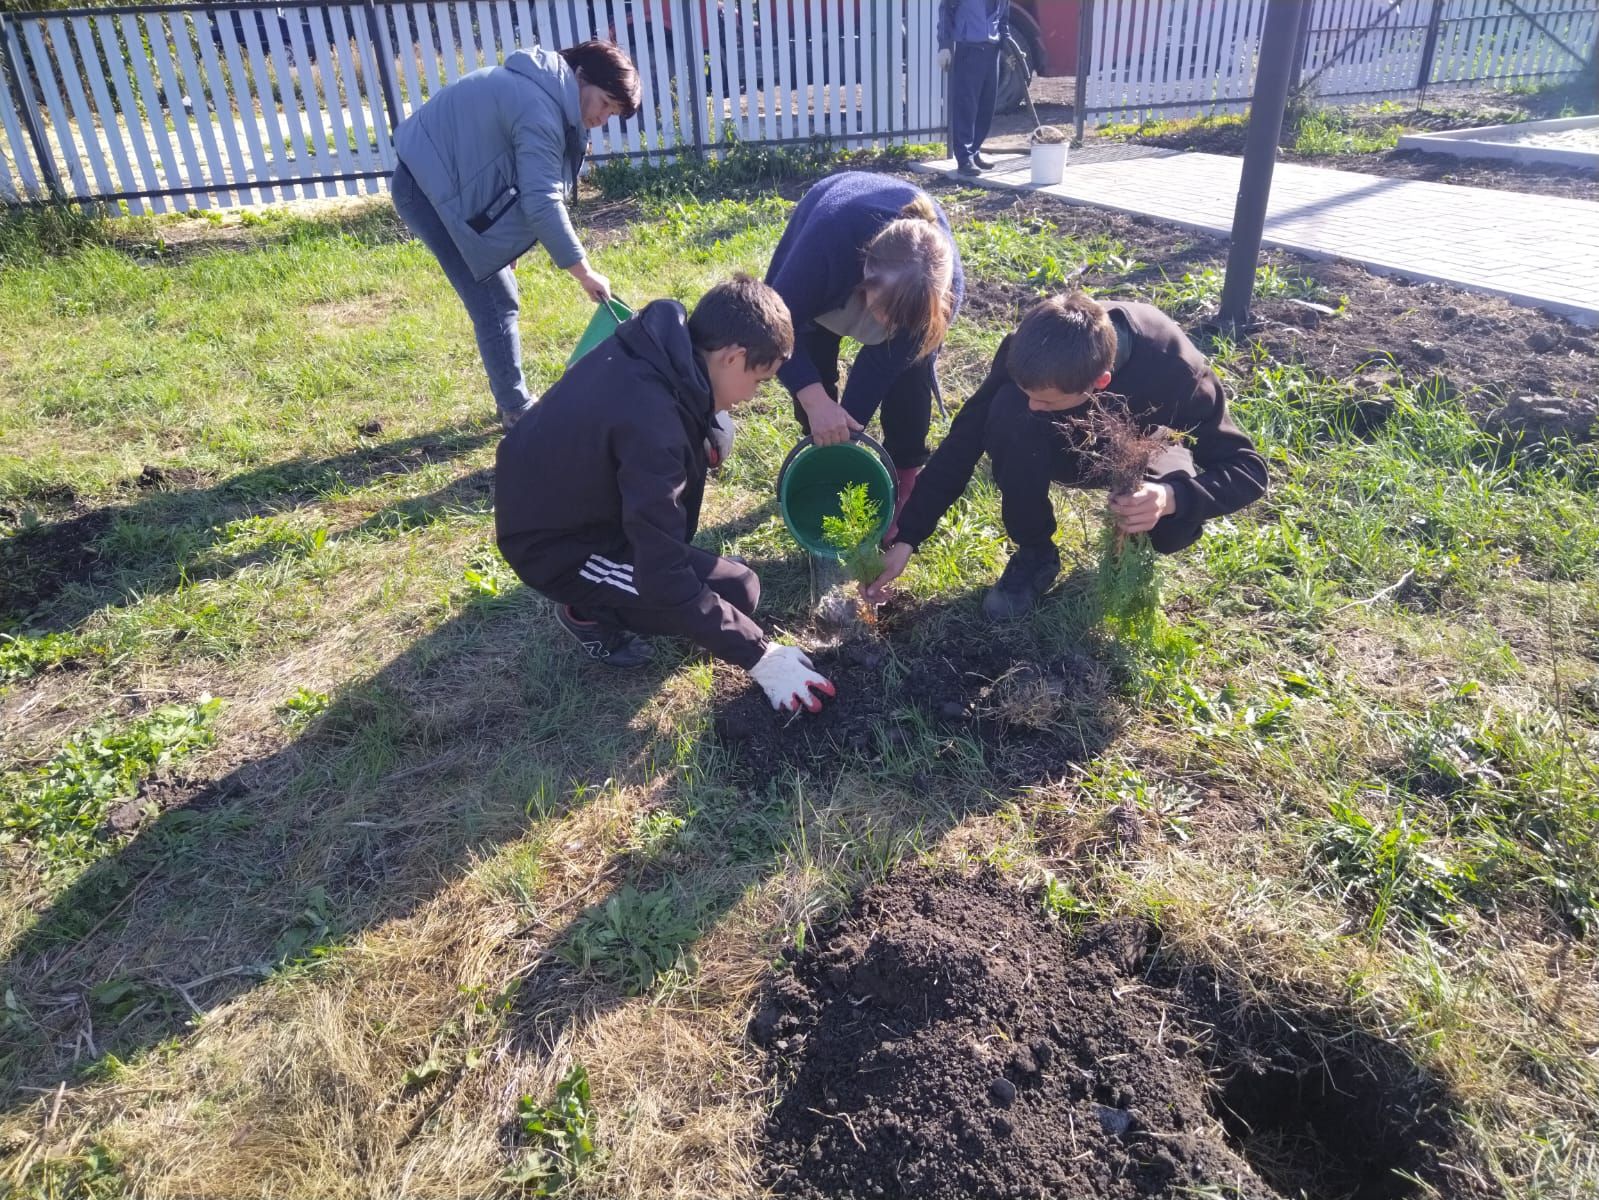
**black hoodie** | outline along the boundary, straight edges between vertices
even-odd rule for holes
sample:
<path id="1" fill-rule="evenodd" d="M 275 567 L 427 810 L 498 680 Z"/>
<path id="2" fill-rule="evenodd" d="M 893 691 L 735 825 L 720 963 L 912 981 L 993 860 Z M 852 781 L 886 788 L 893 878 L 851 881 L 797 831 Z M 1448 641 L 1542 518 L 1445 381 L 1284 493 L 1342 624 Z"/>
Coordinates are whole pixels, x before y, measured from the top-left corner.
<path id="1" fill-rule="evenodd" d="M 673 300 L 652 302 L 566 372 L 501 441 L 497 456 L 495 517 L 498 547 L 524 580 L 537 589 L 574 577 L 592 553 L 632 564 L 639 605 L 683 611 L 686 634 L 720 658 L 748 669 L 765 653 L 766 639 L 758 626 L 706 586 L 691 565 L 687 551 L 697 525 L 708 466 L 705 449 L 714 410 L 708 374 L 691 341 L 684 307 Z"/>
<path id="2" fill-rule="evenodd" d="M 1204 521 L 1237 511 L 1264 495 L 1267 485 L 1267 466 L 1248 436 L 1231 420 L 1220 380 L 1177 323 L 1151 304 L 1108 300 L 1103 306 L 1132 339 L 1126 355 L 1104 392 L 1122 397 L 1132 417 L 1145 432 L 1161 427 L 1185 436 L 1198 474 L 1176 472 L 1151 477 L 1172 487 L 1177 507 L 1158 521 L 1149 535 L 1159 553 L 1174 553 L 1199 540 Z M 947 434 L 923 470 L 899 518 L 897 539 L 918 548 L 934 531 L 943 516 L 965 490 L 985 449 L 986 427 L 992 403 L 1003 389 L 1015 389 L 1007 368 L 1008 336 L 994 357 L 987 379 L 956 415 Z M 1086 410 L 1030 414 L 1042 438 L 1065 432 L 1069 444 L 1081 447 L 1074 456 L 1075 481 L 1092 477 L 1093 446 L 1086 441 Z"/>

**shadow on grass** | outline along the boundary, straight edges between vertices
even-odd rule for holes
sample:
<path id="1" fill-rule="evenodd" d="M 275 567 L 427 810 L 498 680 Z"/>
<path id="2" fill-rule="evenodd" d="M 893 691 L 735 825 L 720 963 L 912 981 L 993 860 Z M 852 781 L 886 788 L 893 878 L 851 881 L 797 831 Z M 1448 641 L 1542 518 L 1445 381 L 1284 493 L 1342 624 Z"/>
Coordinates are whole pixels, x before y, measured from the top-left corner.
<path id="1" fill-rule="evenodd" d="M 301 964 L 313 963 L 362 931 L 412 912 L 491 847 L 523 836 L 530 822 L 559 816 L 610 778 L 635 770 L 650 752 L 651 731 L 633 722 L 671 668 L 659 665 L 599 687 L 531 592 L 480 599 L 408 648 L 376 674 L 348 687 L 288 745 L 243 764 L 157 814 L 129 841 L 93 864 L 53 898 L 0 964 L 0 979 L 16 1007 L 0 1033 L 0 1105 L 24 1102 L 16 1087 L 80 1074 L 108 1052 L 123 1058 L 184 1031 L 192 1017 Z M 148 785 L 142 799 L 158 805 L 162 797 Z"/>
<path id="2" fill-rule="evenodd" d="M 93 864 L 48 903 L 0 964 L 11 1017 L 0 1031 L 0 1108 L 30 1104 L 32 1088 L 94 1073 L 111 1053 L 123 1059 L 185 1033 L 194 1018 L 263 983 L 331 957 L 362 932 L 412 913 L 475 864 L 537 823 L 561 819 L 613 780 L 667 778 L 647 837 L 609 863 L 599 901 L 561 927 L 535 930 L 540 957 L 520 988 L 515 1035 L 537 1053 L 634 994 L 682 974 L 680 966 L 750 892 L 795 866 L 821 866 L 851 884 L 882 876 L 901 856 L 1103 750 L 1120 730 L 1099 693 L 1073 692 L 1069 671 L 1090 669 L 1089 651 L 1072 648 L 1070 609 L 1081 573 L 1033 621 L 999 629 L 975 619 L 977 592 L 891 613 L 877 637 L 818 645 L 816 663 L 839 684 L 839 698 L 818 717 L 779 716 L 744 673 L 719 666 L 708 706 L 668 730 L 639 717 L 681 660 L 674 654 L 631 676 L 602 673 L 575 656 L 531 592 L 478 599 L 371 676 L 347 688 L 288 745 L 245 763 L 153 816 L 134 838 Z M 1065 688 L 1063 710 L 1031 718 L 994 689 L 1040 662 L 1044 672 L 1021 681 Z M 637 934 L 641 897 L 657 902 L 655 922 Z M 762 516 L 757 513 L 705 532 L 710 541 Z M 789 564 L 754 563 L 773 575 Z M 647 977 L 628 964 L 653 962 Z"/>
<path id="3" fill-rule="evenodd" d="M 166 223 L 131 221 L 124 227 L 113 227 L 103 236 L 132 253 L 147 249 L 168 264 L 177 264 L 199 256 L 219 252 L 254 251 L 277 245 L 328 241 L 353 242 L 373 246 L 409 241 L 413 237 L 383 193 L 339 197 L 350 207 L 330 212 L 310 213 L 268 208 L 263 215 L 253 214 L 245 221 L 217 226 L 202 218 Z"/>
<path id="4" fill-rule="evenodd" d="M 184 582 L 227 577 L 255 563 L 295 551 L 294 545 L 275 542 L 237 553 L 227 553 L 230 522 L 278 515 L 291 507 L 464 456 L 498 439 L 498 431 L 472 432 L 448 429 L 367 446 L 323 458 L 295 458 L 246 471 L 208 487 L 196 487 L 193 473 L 147 468 L 137 481 L 138 495 L 128 501 L 101 506 L 22 530 L 0 543 L 0 621 L 8 620 L 31 632 L 73 631 L 100 608 L 172 590 Z M 488 507 L 489 472 L 479 472 L 453 482 L 431 496 L 396 503 L 365 520 L 354 533 L 420 524 L 448 505 Z"/>

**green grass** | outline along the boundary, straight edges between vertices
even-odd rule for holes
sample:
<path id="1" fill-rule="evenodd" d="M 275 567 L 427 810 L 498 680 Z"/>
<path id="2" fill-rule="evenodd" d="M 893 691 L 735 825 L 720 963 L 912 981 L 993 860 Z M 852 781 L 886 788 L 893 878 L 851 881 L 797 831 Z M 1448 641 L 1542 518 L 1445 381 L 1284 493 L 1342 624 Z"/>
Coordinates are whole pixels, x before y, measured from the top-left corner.
<path id="1" fill-rule="evenodd" d="M 882 722 L 823 762 L 768 762 L 723 744 L 717 724 L 748 680 L 664 640 L 655 664 L 627 677 L 591 671 L 497 555 L 492 535 L 493 414 L 465 315 L 433 262 L 380 204 L 340 217 L 95 224 L 34 214 L 0 235 L 0 563 L 10 598 L 0 619 L 0 940 L 0 1140 L 22 1147 L 0 1185 L 24 1196 L 482 1194 L 564 1189 L 574 1197 L 754 1194 L 748 1147 L 766 1099 L 744 1032 L 768 965 L 857 889 L 907 859 L 993 864 L 1041 886 L 1045 910 L 1072 924 L 1127 913 L 1158 920 L 1166 946 L 1246 981 L 1260 1002 L 1313 999 L 1402 1047 L 1459 1093 L 1473 1143 L 1510 1195 L 1572 1196 L 1594 1160 L 1591 951 L 1599 884 L 1594 748 L 1599 737 L 1599 543 L 1592 448 L 1509 451 L 1427 381 L 1398 379 L 1373 424 L 1348 380 L 1318 378 L 1247 343 L 1213 347 L 1238 418 L 1268 458 L 1271 493 L 1160 567 L 1162 620 L 1142 638 L 1106 626 L 1095 603 L 1099 498 L 1057 497 L 1066 580 L 1035 618 L 992 634 L 977 611 L 1007 552 L 986 466 L 904 575 L 917 608 L 880 628 Z M 734 269 L 761 273 L 791 204 L 773 195 L 693 196 L 677 180 L 636 207 L 625 235 L 590 235 L 595 261 L 627 299 L 693 298 Z M 970 279 L 1045 292 L 1079 280 L 1201 318 L 1220 294 L 1221 257 L 1173 267 L 1070 222 L 979 220 L 951 206 Z M 810 645 L 808 571 L 774 511 L 770 484 L 795 435 L 787 402 L 771 388 L 741 417 L 738 449 L 711 489 L 699 542 L 754 562 L 773 629 Z M 985 643 L 1008 659 L 1070 663 L 1095 691 L 1063 701 L 1026 669 L 987 681 L 991 724 L 1081 753 L 1049 777 L 1002 778 L 1005 745 L 933 718 L 919 705 L 917 665 Z M 569 280 L 533 254 L 519 268 L 530 382 L 548 388 L 589 315 Z M 951 403 L 970 395 L 1005 329 L 964 315 L 941 362 Z M 1260 293 L 1330 300 L 1309 268 L 1274 260 L 1257 277 Z M 132 834 L 107 821 L 130 801 L 140 811 Z"/>
<path id="2" fill-rule="evenodd" d="M 48 762 L 30 772 L 16 772 L 0 780 L 0 841 L 25 844 L 51 870 L 82 866 L 109 847 L 95 835 L 113 805 L 136 796 L 140 782 L 156 770 L 173 765 L 213 740 L 212 724 L 221 701 L 202 696 L 196 703 L 166 705 L 122 727 L 100 725 L 70 736 Z"/>
<path id="3" fill-rule="evenodd" d="M 1392 115 L 1402 111 L 1402 105 L 1388 101 L 1365 109 L 1318 107 L 1300 102 L 1291 102 L 1284 120 L 1281 144 L 1304 156 L 1328 156 L 1392 150 L 1409 125 Z M 1233 149 L 1224 152 L 1241 153 L 1249 114 L 1242 113 L 1171 119 L 1152 116 L 1138 123 L 1113 123 L 1098 127 L 1096 135 L 1112 140 L 1145 140 L 1167 145 L 1190 143 L 1197 149 L 1213 148 L 1218 138 Z"/>
<path id="4" fill-rule="evenodd" d="M 726 195 L 757 196 L 782 184 L 809 179 L 844 165 L 894 168 L 914 159 L 942 157 L 945 148 L 935 144 L 892 146 L 880 151 L 849 151 L 836 149 L 828 139 L 818 134 L 802 145 L 782 147 L 764 146 L 741 141 L 731 123 L 724 128 L 721 141 L 706 154 L 656 166 L 620 159 L 597 166 L 591 174 L 592 183 L 605 199 L 666 199 Z"/>
<path id="5" fill-rule="evenodd" d="M 1042 295 L 1081 284 L 1085 276 L 1107 282 L 1132 276 L 1144 268 L 1123 243 L 1107 235 L 1080 238 L 1064 235 L 1051 221 L 1033 220 L 1025 228 L 1010 220 L 963 222 L 955 233 L 964 268 L 976 277 L 1027 284 Z"/>
<path id="6" fill-rule="evenodd" d="M 1247 126 L 1248 114 L 1216 114 L 1191 118 L 1163 118 L 1151 116 L 1139 122 L 1111 122 L 1096 127 L 1096 135 L 1113 139 L 1122 139 L 1133 136 L 1144 137 L 1172 136 L 1197 131 L 1231 129 Z"/>
<path id="7" fill-rule="evenodd" d="M 1299 153 L 1309 155 L 1331 155 L 1376 152 L 1395 148 L 1406 126 L 1396 122 L 1374 127 L 1359 125 L 1333 110 L 1313 110 L 1297 121 L 1293 133 L 1292 148 Z"/>

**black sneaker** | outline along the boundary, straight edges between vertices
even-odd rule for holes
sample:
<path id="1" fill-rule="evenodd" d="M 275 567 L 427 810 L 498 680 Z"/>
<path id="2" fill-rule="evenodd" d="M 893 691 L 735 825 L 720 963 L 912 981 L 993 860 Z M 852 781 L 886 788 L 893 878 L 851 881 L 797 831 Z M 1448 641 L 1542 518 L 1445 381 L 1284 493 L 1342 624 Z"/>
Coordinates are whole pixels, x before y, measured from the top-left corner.
<path id="1" fill-rule="evenodd" d="M 980 168 L 974 164 L 969 162 L 960 164 L 956 167 L 955 174 L 959 176 L 969 178 L 978 177 L 981 173 Z"/>
<path id="2" fill-rule="evenodd" d="M 985 155 L 978 153 L 973 156 L 972 163 L 980 170 L 985 171 L 992 170 L 996 165 L 995 161 L 986 157 Z"/>
<path id="3" fill-rule="evenodd" d="M 988 590 L 983 602 L 983 612 L 989 619 L 997 621 L 1016 619 L 1031 611 L 1052 586 L 1059 573 L 1060 563 L 1058 551 L 1051 545 L 1047 547 L 1017 549 L 1010 559 L 996 584 Z"/>
<path id="4" fill-rule="evenodd" d="M 650 644 L 629 631 L 595 621 L 587 621 L 576 618 L 570 605 L 557 605 L 555 609 L 557 620 L 579 643 L 588 657 L 613 668 L 630 669 L 645 665 L 653 659 L 654 651 Z"/>

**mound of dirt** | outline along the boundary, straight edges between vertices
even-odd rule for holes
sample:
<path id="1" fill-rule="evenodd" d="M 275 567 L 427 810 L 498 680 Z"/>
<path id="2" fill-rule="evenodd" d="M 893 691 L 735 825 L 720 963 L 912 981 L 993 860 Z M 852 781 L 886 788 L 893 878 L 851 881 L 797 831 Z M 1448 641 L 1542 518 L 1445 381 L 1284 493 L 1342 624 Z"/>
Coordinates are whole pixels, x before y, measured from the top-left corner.
<path id="1" fill-rule="evenodd" d="M 1420 1192 L 1399 1171 L 1435 1178 L 1443 1155 L 1455 1153 L 1442 1089 L 1394 1051 L 1354 1030 L 1317 1038 L 1315 1023 L 1293 1013 L 1248 1014 L 1213 978 L 1160 963 L 1151 927 L 1131 921 L 1101 923 L 1072 940 L 1029 899 L 990 872 L 971 879 L 911 870 L 865 892 L 849 915 L 817 937 L 770 989 L 752 1023 L 751 1038 L 766 1049 L 780 1100 L 766 1125 L 763 1148 L 769 1184 L 779 1195 L 799 1197 L 1133 1197 L 1217 1194 L 1248 1200 L 1279 1198 L 1393 1200 Z M 1454 1176 L 1448 1194 L 1472 1194 Z"/>
<path id="2" fill-rule="evenodd" d="M 988 769 L 1009 787 L 1051 779 L 1103 748 L 1117 728 L 1110 670 L 1084 648 L 1040 664 L 1029 648 L 994 638 L 991 631 L 975 629 L 939 644 L 936 654 L 919 652 L 900 642 L 861 636 L 811 654 L 815 667 L 835 683 L 837 694 L 818 714 L 775 714 L 761 690 L 740 673 L 717 673 L 712 733 L 740 765 L 765 780 L 779 765 L 823 777 L 839 769 L 846 756 L 878 763 L 932 729 L 942 741 L 941 757 L 961 756 L 975 742 Z M 880 632 L 890 635 L 915 616 L 904 610 L 885 618 Z"/>

